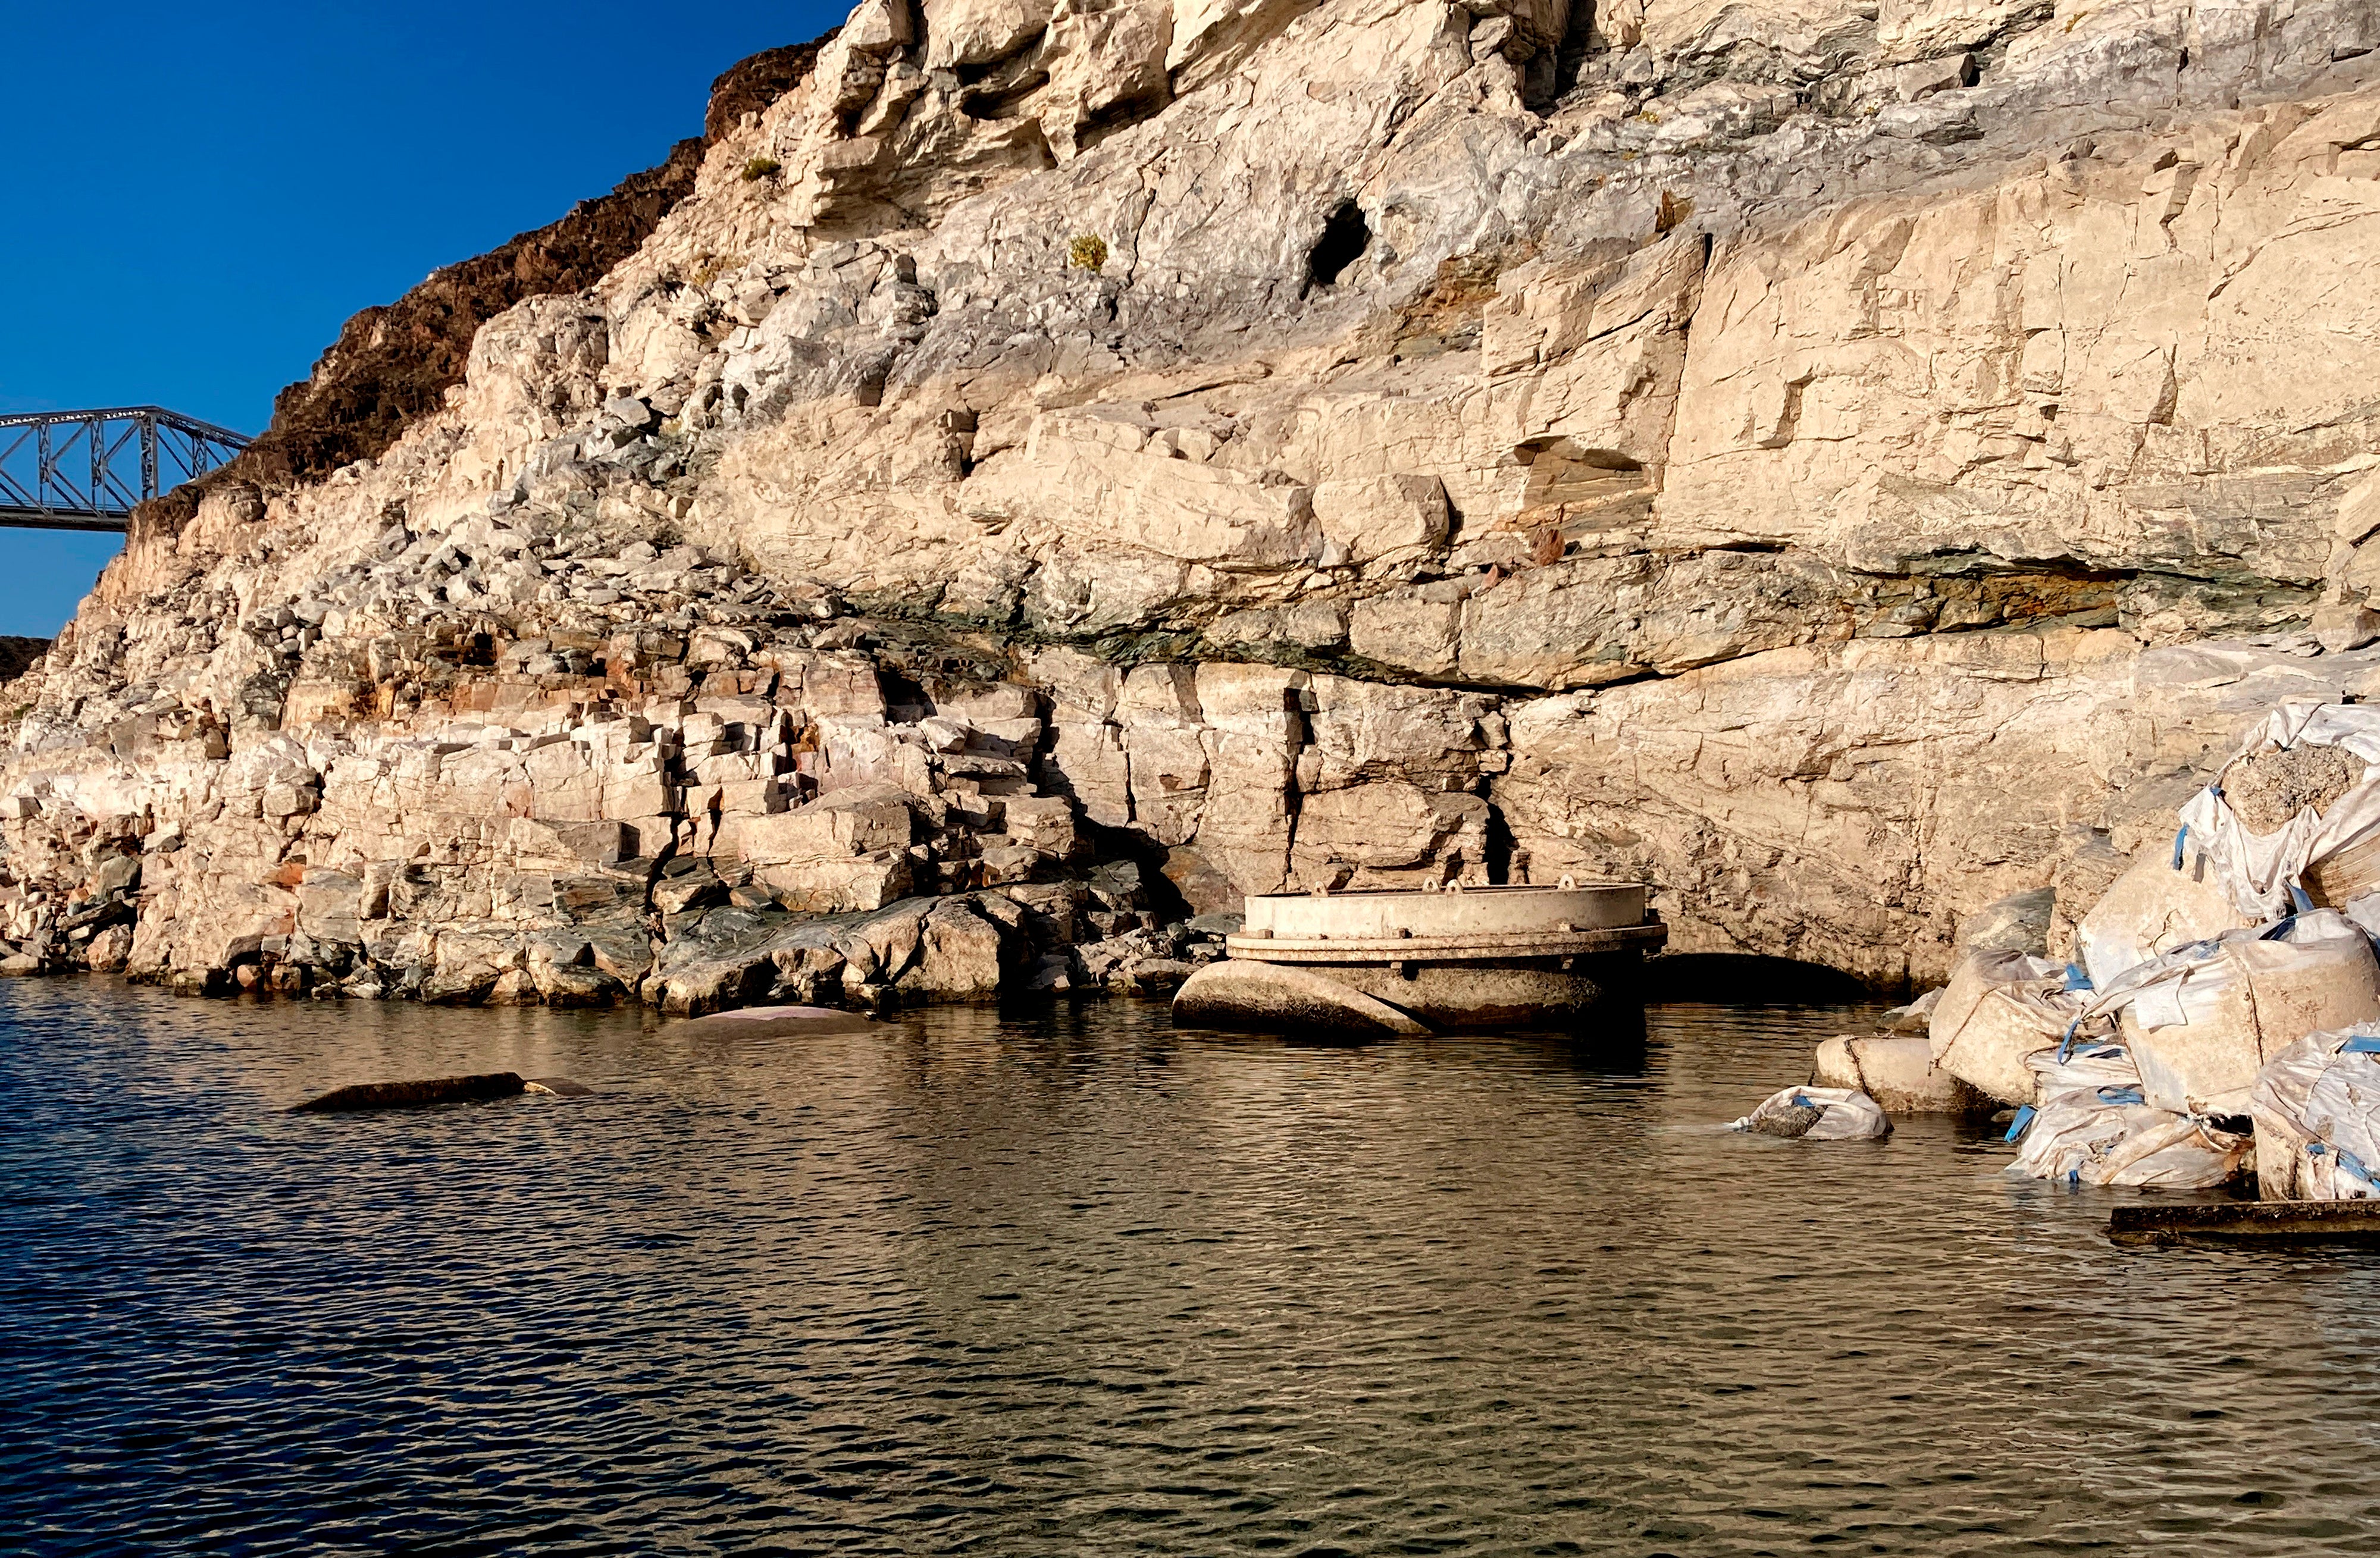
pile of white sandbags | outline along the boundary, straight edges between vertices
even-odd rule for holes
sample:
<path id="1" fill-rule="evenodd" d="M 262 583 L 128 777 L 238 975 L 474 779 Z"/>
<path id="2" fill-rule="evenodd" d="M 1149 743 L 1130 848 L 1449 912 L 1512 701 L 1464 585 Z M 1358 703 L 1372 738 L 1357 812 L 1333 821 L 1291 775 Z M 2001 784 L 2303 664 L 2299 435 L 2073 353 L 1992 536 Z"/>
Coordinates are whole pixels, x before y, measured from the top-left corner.
<path id="1" fill-rule="evenodd" d="M 2309 907 L 2333 907 L 2360 919 L 2357 901 L 2380 894 L 2380 707 L 2292 700 L 2281 704 L 2252 734 L 2207 788 L 2180 810 L 2176 859 L 2204 857 L 2215 880 L 2248 924 L 2261 924 Z"/>
<path id="2" fill-rule="evenodd" d="M 2306 1047 L 2343 1033 L 2380 1032 L 2380 972 L 2369 934 L 2380 925 L 2380 708 L 2293 701 L 2273 710 L 2204 791 L 2181 809 L 2172 849 L 2143 851 L 2076 927 L 2081 964 L 2053 991 L 2045 966 L 2019 970 L 1970 959 L 1960 974 L 1995 993 L 1975 1035 L 1940 1024 L 1961 985 L 1956 978 L 1937 1009 L 1936 1054 L 1998 1097 L 2034 1106 L 2010 1133 L 2022 1141 L 2012 1172 L 2072 1182 L 2205 1189 L 2240 1170 L 2252 1146 L 2265 1193 L 2328 1198 L 2340 1192 L 2339 1164 L 2364 1163 L 2351 1123 L 2365 1117 L 2334 1100 L 2348 1084 L 2330 1082 L 2315 1104 L 2315 1086 L 2332 1073 L 2372 1083 L 2335 1049 L 2317 1058 Z M 2021 1040 L 2020 1008 L 2038 1031 L 2058 1011 L 2071 1013 L 2054 1050 L 2020 1057 L 2034 1096 L 2022 1099 L 2007 1055 Z"/>
<path id="3" fill-rule="evenodd" d="M 1734 1129 L 1822 1140 L 1885 1134 L 1887 1112 L 1956 1109 L 1981 1098 L 2014 1106 L 2015 1174 L 2070 1183 L 2198 1190 L 2224 1184 L 2254 1163 L 2266 1199 L 2344 1199 L 2380 1195 L 2380 708 L 2294 700 L 2274 708 L 2204 791 L 2180 809 L 2172 846 L 2143 849 L 2075 926 L 2077 963 L 2063 966 L 2022 952 L 1975 947 L 1960 960 L 1947 987 L 1894 1016 L 1896 1034 L 1835 1038 L 1820 1047 L 1811 1085 L 1773 1095 Z"/>
<path id="4" fill-rule="evenodd" d="M 2214 1116 L 2246 1115 L 2250 1090 L 2265 1065 L 2307 1034 L 2380 1020 L 2380 964 L 2364 932 L 2335 911 L 2315 909 L 2257 930 L 2235 930 L 2212 940 L 2188 944 L 2128 971 L 2096 996 L 2088 1010 L 2094 1020 L 2115 1015 L 2151 1102 L 2165 1109 Z"/>
<path id="5" fill-rule="evenodd" d="M 2159 1107 L 2143 1093 L 2131 1056 L 2119 1045 L 2103 1043 L 2078 1049 L 2042 1052 L 2030 1058 L 2041 1103 L 2021 1110 L 2010 1135 L 2022 1141 L 2010 1173 L 2074 1184 L 2184 1190 L 2211 1189 L 2226 1183 L 2239 1172 L 2251 1145 L 2247 1134 L 2224 1129 L 2204 1116 Z"/>

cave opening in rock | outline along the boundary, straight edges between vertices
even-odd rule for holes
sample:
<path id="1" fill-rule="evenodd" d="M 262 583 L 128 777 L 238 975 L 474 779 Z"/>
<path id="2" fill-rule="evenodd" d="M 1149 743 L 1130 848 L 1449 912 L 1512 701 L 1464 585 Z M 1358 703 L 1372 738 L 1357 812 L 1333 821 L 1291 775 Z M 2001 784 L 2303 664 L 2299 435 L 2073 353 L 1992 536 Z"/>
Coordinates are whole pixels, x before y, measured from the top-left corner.
<path id="1" fill-rule="evenodd" d="M 1591 0 L 1572 0 L 1560 41 L 1555 52 L 1550 98 L 1557 99 L 1575 87 L 1588 55 L 1596 48 L 1598 39 L 1596 28 L 1596 7 Z"/>
<path id="2" fill-rule="evenodd" d="M 1307 288 L 1333 286 L 1339 278 L 1368 248 L 1372 234 L 1361 209 L 1352 200 L 1342 200 L 1326 217 L 1323 233 L 1309 253 Z"/>

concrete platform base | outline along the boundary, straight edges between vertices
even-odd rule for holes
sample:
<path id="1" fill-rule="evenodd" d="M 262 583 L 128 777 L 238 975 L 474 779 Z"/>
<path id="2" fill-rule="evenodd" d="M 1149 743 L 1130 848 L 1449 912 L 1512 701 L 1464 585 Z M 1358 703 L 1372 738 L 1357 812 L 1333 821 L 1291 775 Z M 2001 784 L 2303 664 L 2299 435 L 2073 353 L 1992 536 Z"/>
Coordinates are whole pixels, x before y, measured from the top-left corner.
<path id="1" fill-rule="evenodd" d="M 1286 965 L 1235 959 L 1201 968 L 1177 993 L 1173 1010 L 1178 1021 L 1200 1025 L 1349 1033 L 1424 1033 L 1453 1030 L 1561 1026 L 1581 1019 L 1629 989 L 1632 968 L 1614 959 L 1614 966 L 1596 972 L 1527 964 L 1436 966 L 1400 971 L 1378 965 Z"/>

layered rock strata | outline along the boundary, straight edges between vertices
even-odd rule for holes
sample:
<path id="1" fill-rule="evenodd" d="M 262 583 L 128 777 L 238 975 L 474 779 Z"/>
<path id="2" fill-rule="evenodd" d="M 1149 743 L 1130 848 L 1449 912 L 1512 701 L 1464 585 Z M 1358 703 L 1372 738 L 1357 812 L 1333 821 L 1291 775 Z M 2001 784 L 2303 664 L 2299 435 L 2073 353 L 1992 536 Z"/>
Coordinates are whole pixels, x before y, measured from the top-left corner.
<path id="1" fill-rule="evenodd" d="M 283 401 L 289 446 L 365 453 L 333 468 L 255 462 L 145 514 L 40 670 L 0 774 L 1 931 L 18 966 L 121 968 L 196 990 L 244 985 L 546 1001 L 941 998 L 1115 977 L 1158 982 L 1212 946 L 1165 927 L 1242 894 L 1486 880 L 1642 876 L 1684 951 L 1748 951 L 1843 968 L 1883 987 L 1940 978 L 1961 920 L 2011 894 L 2046 889 L 2069 926 L 2240 730 L 2276 696 L 2363 694 L 2380 682 L 2380 366 L 2368 252 L 2380 236 L 2380 19 L 2367 6 L 1127 0 L 1097 11 L 1009 0 L 870 0 L 813 51 L 783 51 L 725 77 L 705 139 L 663 192 L 625 190 L 622 253 L 525 272 L 467 348 L 367 337 L 388 379 L 441 387 L 353 432 L 296 439 L 300 408 L 345 428 L 357 353 L 343 346 Z"/>

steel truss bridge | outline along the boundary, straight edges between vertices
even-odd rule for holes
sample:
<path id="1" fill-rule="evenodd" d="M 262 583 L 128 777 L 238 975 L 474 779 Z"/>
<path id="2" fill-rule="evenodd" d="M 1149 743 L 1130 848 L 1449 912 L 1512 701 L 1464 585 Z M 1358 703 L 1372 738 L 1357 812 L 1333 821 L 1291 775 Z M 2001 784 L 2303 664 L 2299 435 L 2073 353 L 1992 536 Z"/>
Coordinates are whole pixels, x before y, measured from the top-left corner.
<path id="1" fill-rule="evenodd" d="M 152 405 L 80 411 L 0 415 L 0 527 L 123 532 L 133 507 L 223 465 L 250 441 L 245 435 Z"/>

